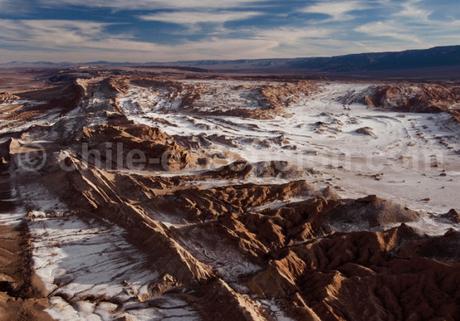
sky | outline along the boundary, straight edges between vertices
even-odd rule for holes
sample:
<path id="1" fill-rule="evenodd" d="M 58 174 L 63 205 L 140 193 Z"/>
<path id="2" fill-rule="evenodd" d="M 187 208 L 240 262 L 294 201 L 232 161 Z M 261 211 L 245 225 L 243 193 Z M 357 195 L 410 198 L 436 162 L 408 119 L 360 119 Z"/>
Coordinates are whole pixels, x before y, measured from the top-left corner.
<path id="1" fill-rule="evenodd" d="M 83 62 L 104 60 L 112 61 L 142 62 L 215 59 L 239 59 L 332 56 L 353 53 L 427 48 L 437 46 L 460 44 L 460 0 L 351 0 L 347 1 L 325 0 L 87 0 L 0 0 L 0 62 L 21 61 Z"/>

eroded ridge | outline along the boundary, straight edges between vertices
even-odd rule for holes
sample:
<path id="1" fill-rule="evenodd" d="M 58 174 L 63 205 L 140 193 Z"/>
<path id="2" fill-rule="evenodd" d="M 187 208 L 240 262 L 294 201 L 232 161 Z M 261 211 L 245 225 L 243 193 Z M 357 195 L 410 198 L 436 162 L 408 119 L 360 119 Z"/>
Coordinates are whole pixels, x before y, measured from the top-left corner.
<path id="1" fill-rule="evenodd" d="M 115 75 L 104 69 L 85 73 L 68 71 L 37 89 L 3 94 L 0 161 L 3 170 L 0 185 L 1 228 L 7 241 L 2 258 L 0 310 L 8 317 L 13 303 L 38 320 L 352 320 L 455 320 L 460 318 L 459 229 L 458 199 L 453 196 L 458 186 L 459 156 L 458 136 L 460 129 L 455 117 L 452 95 L 445 95 L 436 87 L 423 86 L 424 97 L 434 97 L 437 105 L 450 108 L 422 114 L 407 111 L 406 98 L 393 99 L 393 89 L 376 89 L 379 84 L 243 79 L 205 79 L 175 76 L 155 76 L 131 72 Z M 413 96 L 412 89 L 398 90 L 398 95 Z M 396 104 L 389 111 L 386 100 Z M 23 251 L 25 255 L 11 255 L 15 251 Z"/>

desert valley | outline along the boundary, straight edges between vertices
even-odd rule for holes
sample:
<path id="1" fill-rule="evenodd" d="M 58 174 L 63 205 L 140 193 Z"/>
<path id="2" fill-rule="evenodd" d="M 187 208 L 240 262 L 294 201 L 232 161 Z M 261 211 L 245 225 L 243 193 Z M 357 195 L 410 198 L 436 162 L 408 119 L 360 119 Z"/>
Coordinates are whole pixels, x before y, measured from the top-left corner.
<path id="1" fill-rule="evenodd" d="M 4 69 L 0 87 L 0 298 L 0 320 L 79 320 L 83 321 L 136 320 L 264 320 L 271 321 L 304 320 L 460 320 L 460 197 L 460 85 L 454 81 L 325 79 L 203 72 L 192 68 L 98 67 Z"/>

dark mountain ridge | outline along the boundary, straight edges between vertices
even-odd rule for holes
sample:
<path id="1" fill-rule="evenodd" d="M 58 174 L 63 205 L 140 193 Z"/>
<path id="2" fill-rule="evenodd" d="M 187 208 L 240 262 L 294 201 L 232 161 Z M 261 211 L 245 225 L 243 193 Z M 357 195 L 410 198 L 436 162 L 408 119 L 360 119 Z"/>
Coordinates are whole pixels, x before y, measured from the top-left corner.
<path id="1" fill-rule="evenodd" d="M 448 46 L 444 47 L 436 47 L 424 50 L 410 50 L 397 52 L 364 53 L 330 57 L 323 57 L 280 59 L 231 60 L 211 60 L 178 62 L 179 65 L 198 66 L 202 68 L 217 69 L 227 68 L 244 69 L 275 69 L 273 68 L 297 69 L 320 72 L 337 72 L 370 71 L 397 70 L 404 69 L 423 68 L 453 66 L 460 66 L 460 46 Z"/>
<path id="2" fill-rule="evenodd" d="M 131 67 L 136 68 L 151 67 L 187 69 L 191 71 L 237 73 L 293 75 L 305 77 L 331 77 L 388 79 L 438 79 L 459 81 L 460 77 L 460 45 L 452 46 L 436 47 L 428 49 L 410 50 L 398 52 L 386 52 L 351 54 L 347 55 L 330 57 L 290 58 L 266 59 L 213 60 L 165 62 L 161 63 L 157 62 L 137 63 L 99 61 L 80 63 L 23 62 L 14 62 L 6 64 L 0 64 L 0 67 L 15 68 L 23 66 L 39 68 L 51 68 L 79 66 L 87 66 L 107 68 L 116 67 Z"/>

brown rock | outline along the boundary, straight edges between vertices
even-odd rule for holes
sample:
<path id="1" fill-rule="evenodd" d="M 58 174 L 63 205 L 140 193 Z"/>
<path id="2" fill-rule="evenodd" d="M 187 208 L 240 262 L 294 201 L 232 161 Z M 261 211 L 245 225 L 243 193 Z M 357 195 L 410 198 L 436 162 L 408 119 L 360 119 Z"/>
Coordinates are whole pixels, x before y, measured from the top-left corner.
<path id="1" fill-rule="evenodd" d="M 457 210 L 453 209 L 452 208 L 449 212 L 443 215 L 442 214 L 442 218 L 444 218 L 456 224 L 460 224 L 460 214 Z"/>
<path id="2" fill-rule="evenodd" d="M 18 101 L 19 97 L 15 95 L 8 92 L 0 92 L 0 104 L 5 104 L 14 103 L 17 99 Z"/>
<path id="3" fill-rule="evenodd" d="M 449 111 L 451 106 L 460 103 L 460 88 L 456 85 L 426 84 L 421 84 L 404 83 L 378 86 L 370 89 L 370 93 L 366 92 L 366 94 L 361 101 L 370 107 L 377 107 L 390 108 L 408 112 L 432 112 Z"/>

